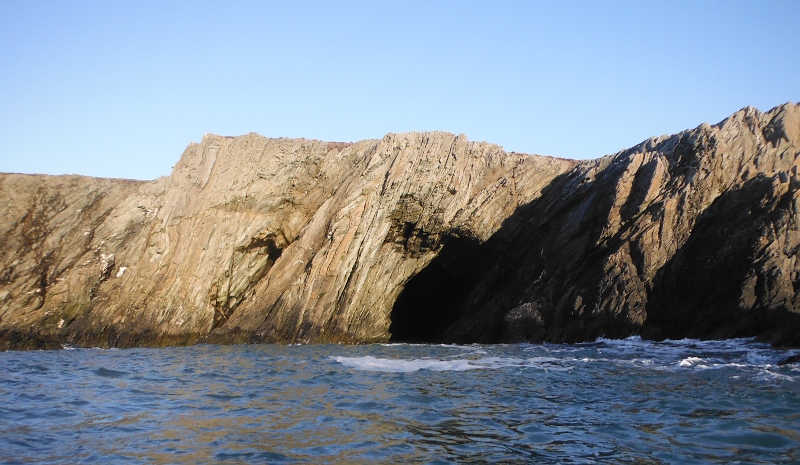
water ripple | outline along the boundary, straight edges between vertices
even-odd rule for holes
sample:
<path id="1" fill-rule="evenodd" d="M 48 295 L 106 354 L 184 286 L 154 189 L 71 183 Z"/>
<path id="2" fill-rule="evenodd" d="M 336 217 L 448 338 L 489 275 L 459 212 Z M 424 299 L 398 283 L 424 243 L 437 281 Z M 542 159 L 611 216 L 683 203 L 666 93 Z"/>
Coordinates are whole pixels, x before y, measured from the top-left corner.
<path id="1" fill-rule="evenodd" d="M 667 463 L 800 463 L 800 366 L 777 366 L 787 354 L 746 339 L 720 342 L 682 341 L 648 342 L 633 338 L 574 345 L 526 345 L 475 346 L 390 344 L 366 346 L 200 346 L 185 348 L 116 350 L 75 349 L 55 352 L 0 352 L 0 463 L 396 463 L 400 462 Z"/>

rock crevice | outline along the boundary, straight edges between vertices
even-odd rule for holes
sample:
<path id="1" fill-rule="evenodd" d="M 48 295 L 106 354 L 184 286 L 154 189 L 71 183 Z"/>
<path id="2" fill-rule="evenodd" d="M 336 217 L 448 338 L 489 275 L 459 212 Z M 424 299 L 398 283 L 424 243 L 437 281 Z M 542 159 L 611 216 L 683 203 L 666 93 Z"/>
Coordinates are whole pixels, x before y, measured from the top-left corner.
<path id="1" fill-rule="evenodd" d="M 0 174 L 0 348 L 162 345 L 208 342 L 369 342 L 390 340 L 460 342 L 573 342 L 638 334 L 651 338 L 756 336 L 778 345 L 800 345 L 800 231 L 798 226 L 800 107 L 788 103 L 765 113 L 747 107 L 716 125 L 704 124 L 676 135 L 653 138 L 614 155 L 583 162 L 505 152 L 498 146 L 443 132 L 390 134 L 381 139 L 342 144 L 301 139 L 267 139 L 252 133 L 238 137 L 207 136 L 189 145 L 170 176 L 147 182 L 65 176 Z"/>

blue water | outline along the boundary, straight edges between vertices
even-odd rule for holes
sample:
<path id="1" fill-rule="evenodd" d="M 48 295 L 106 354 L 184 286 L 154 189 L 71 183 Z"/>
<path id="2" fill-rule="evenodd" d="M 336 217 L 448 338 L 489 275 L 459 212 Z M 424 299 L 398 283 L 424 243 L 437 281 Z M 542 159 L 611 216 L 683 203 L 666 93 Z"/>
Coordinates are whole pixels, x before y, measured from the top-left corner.
<path id="1" fill-rule="evenodd" d="M 777 361 L 790 354 L 747 340 L 717 342 L 677 341 L 656 343 L 630 339 L 575 345 L 438 346 L 434 345 L 199 346 L 183 348 L 114 350 L 84 349 L 0 353 L 0 463 L 401 463 L 408 462 L 603 463 L 800 463 L 800 366 L 777 366 Z"/>

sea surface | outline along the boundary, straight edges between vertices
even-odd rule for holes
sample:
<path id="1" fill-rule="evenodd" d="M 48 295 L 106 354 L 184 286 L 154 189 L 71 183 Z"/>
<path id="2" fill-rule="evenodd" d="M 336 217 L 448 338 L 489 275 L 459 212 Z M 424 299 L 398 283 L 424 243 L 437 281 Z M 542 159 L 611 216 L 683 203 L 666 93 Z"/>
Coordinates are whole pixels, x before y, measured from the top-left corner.
<path id="1" fill-rule="evenodd" d="M 778 361 L 798 351 L 778 351 L 750 340 L 649 342 L 633 338 L 572 345 L 311 345 L 301 346 L 253 345 L 117 350 L 83 349 L 0 353 L 0 463 L 114 464 L 249 463 L 634 463 L 638 464 L 745 463 L 800 463 L 800 365 L 777 366 Z"/>

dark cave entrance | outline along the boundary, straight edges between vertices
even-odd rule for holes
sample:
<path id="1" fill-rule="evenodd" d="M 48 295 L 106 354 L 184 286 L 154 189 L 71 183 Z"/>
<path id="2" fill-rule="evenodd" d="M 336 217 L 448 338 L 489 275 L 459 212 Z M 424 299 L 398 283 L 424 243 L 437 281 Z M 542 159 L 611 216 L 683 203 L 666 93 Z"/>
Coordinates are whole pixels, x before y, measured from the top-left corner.
<path id="1" fill-rule="evenodd" d="M 479 242 L 473 239 L 454 237 L 445 237 L 443 241 L 442 251 L 429 265 L 409 280 L 395 303 L 391 313 L 390 341 L 419 343 L 428 342 L 440 342 L 440 336 L 463 315 L 465 299 L 476 283 L 477 254 Z"/>

